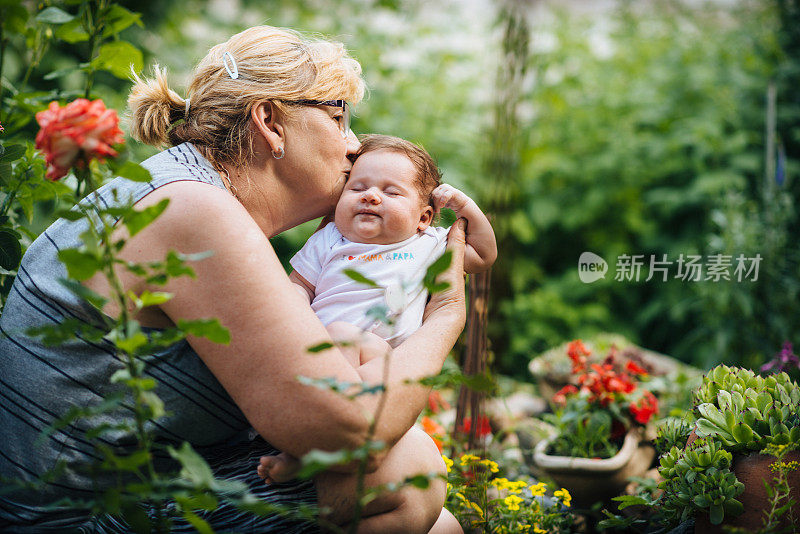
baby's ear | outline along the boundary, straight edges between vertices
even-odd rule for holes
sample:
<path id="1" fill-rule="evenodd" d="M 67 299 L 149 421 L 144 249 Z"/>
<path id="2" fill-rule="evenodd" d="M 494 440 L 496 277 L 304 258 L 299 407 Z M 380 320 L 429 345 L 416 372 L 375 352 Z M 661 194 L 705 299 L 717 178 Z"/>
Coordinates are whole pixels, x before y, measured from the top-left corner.
<path id="1" fill-rule="evenodd" d="M 431 206 L 427 205 L 421 213 L 419 222 L 418 227 L 418 231 L 423 231 L 427 229 L 432 223 L 434 214 Z"/>

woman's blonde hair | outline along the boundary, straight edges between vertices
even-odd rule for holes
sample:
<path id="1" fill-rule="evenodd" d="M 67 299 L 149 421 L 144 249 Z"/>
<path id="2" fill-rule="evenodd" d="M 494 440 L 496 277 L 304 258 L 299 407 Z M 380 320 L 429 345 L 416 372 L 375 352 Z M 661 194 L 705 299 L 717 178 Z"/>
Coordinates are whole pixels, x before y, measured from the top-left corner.
<path id="1" fill-rule="evenodd" d="M 142 79 L 134 75 L 134 85 L 128 98 L 130 128 L 132 136 L 143 143 L 159 146 L 193 142 L 214 165 L 223 162 L 240 166 L 249 162 L 253 154 L 253 133 L 249 127 L 251 109 L 260 102 L 271 101 L 280 114 L 291 116 L 291 109 L 282 101 L 344 99 L 356 104 L 363 97 L 364 87 L 360 64 L 347 53 L 343 44 L 305 37 L 295 31 L 267 26 L 256 26 L 232 36 L 227 42 L 214 46 L 196 67 L 185 99 L 170 89 L 166 80 L 166 71 L 155 64 L 152 79 Z M 234 80 L 222 61 L 227 52 L 231 55 L 240 76 Z M 229 57 L 227 66 L 235 73 Z"/>

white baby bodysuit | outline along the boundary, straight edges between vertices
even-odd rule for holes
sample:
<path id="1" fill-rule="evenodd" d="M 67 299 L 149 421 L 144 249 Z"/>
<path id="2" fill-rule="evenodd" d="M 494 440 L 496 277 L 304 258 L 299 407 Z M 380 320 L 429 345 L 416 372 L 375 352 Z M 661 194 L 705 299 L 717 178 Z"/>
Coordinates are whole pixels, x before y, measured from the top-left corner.
<path id="1" fill-rule="evenodd" d="M 427 296 L 422 282 L 427 269 L 445 251 L 448 228 L 430 227 L 401 242 L 386 245 L 357 243 L 344 238 L 334 223 L 330 223 L 321 230 L 312 235 L 303 247 L 290 261 L 293 269 L 315 287 L 315 295 L 311 306 L 324 325 L 337 321 L 343 321 L 383 337 L 391 346 L 395 347 L 420 327 Z M 394 327 L 388 327 L 367 314 L 370 309 L 382 305 L 387 306 L 395 321 Z M 344 269 L 353 269 L 382 286 L 377 288 L 357 282 L 344 274 Z"/>

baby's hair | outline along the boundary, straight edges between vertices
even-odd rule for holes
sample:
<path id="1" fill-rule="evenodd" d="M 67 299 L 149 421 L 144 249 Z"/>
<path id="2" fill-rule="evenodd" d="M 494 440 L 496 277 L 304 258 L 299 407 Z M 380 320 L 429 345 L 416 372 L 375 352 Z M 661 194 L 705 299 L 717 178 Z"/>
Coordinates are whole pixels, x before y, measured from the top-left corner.
<path id="1" fill-rule="evenodd" d="M 295 31 L 267 26 L 255 26 L 232 36 L 227 42 L 214 46 L 196 67 L 185 99 L 170 89 L 166 80 L 166 71 L 155 65 L 152 79 L 142 79 L 134 75 L 134 85 L 128 98 L 130 126 L 133 137 L 146 144 L 175 146 L 184 142 L 193 142 L 213 164 L 228 163 L 243 167 L 254 156 L 253 135 L 250 126 L 250 111 L 259 103 L 270 101 L 280 114 L 291 116 L 294 109 L 283 102 L 308 99 L 317 100 L 344 99 L 356 104 L 363 96 L 364 88 L 360 64 L 350 57 L 342 44 L 303 36 Z M 227 66 L 235 65 L 236 77 L 227 69 L 222 59 L 229 54 Z"/>
<path id="2" fill-rule="evenodd" d="M 435 209 L 431 194 L 435 188 L 441 184 L 441 175 L 433 158 L 422 147 L 401 138 L 379 134 L 368 134 L 360 137 L 361 146 L 355 155 L 356 159 L 363 154 L 380 150 L 385 150 L 398 153 L 407 157 L 415 167 L 416 173 L 415 185 L 423 202 Z"/>

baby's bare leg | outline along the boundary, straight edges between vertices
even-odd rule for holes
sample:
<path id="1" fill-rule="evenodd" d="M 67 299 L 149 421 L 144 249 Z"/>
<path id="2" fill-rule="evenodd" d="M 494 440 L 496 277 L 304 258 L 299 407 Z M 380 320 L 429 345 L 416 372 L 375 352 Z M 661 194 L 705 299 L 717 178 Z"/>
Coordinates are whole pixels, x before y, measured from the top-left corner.
<path id="1" fill-rule="evenodd" d="M 300 461 L 296 458 L 285 453 L 281 453 L 277 455 L 261 457 L 257 471 L 260 477 L 268 484 L 285 482 L 294 479 L 301 466 Z"/>
<path id="2" fill-rule="evenodd" d="M 385 356 L 392 348 L 385 340 L 373 333 L 363 331 L 354 325 L 338 321 L 328 325 L 327 329 L 332 338 L 339 346 L 341 352 L 353 367 L 358 367 L 373 359 Z"/>

